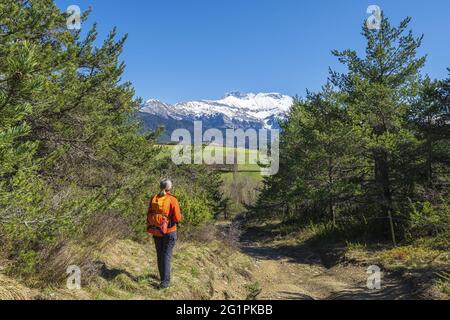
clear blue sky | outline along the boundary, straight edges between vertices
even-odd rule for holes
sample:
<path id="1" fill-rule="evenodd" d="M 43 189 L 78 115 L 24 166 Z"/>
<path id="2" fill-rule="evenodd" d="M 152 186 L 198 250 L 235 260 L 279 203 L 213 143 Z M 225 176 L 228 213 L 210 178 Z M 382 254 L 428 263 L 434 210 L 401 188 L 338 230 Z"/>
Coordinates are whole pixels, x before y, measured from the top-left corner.
<path id="1" fill-rule="evenodd" d="M 364 48 L 364 40 L 360 34 L 363 21 L 367 18 L 366 9 L 371 4 L 379 5 L 395 24 L 408 15 L 413 18 L 411 26 L 416 35 L 424 33 L 425 39 L 421 53 L 429 55 L 425 72 L 436 78 L 447 77 L 446 67 L 450 67 L 450 1 L 446 0 L 391 0 L 383 1 L 347 0 L 343 1 L 329 0 L 130 0 L 55 0 L 59 7 L 65 10 L 71 4 L 79 5 L 82 11 L 91 6 L 93 11 L 87 23 L 82 27 L 87 29 L 94 21 L 98 23 L 100 35 L 102 39 L 113 26 L 117 26 L 120 33 L 128 33 L 129 37 L 123 57 L 128 67 L 123 80 L 130 80 L 134 85 L 138 95 L 145 99 L 157 98 L 170 103 L 194 99 L 218 99 L 226 92 L 232 91 L 251 92 L 278 92 L 291 95 L 304 95 L 305 89 L 318 90 L 327 79 L 329 66 L 342 71 L 330 50 L 351 48 L 360 51 Z"/>

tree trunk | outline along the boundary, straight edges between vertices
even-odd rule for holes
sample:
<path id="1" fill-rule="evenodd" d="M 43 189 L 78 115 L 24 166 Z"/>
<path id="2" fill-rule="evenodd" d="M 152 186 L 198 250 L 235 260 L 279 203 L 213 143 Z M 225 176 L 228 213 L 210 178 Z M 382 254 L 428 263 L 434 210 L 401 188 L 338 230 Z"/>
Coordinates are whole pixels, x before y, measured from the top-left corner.
<path id="1" fill-rule="evenodd" d="M 388 217 L 389 223 L 390 231 L 394 247 L 398 246 L 397 245 L 392 210 L 393 209 L 391 189 L 389 175 L 389 167 L 388 156 L 386 151 L 382 150 L 377 152 L 375 156 L 375 174 L 377 185 L 381 188 L 382 192 L 382 201 L 383 211 L 384 215 Z"/>
<path id="2" fill-rule="evenodd" d="M 332 217 L 333 225 L 335 228 L 337 225 L 337 223 L 334 208 L 334 202 L 332 186 L 333 186 L 333 171 L 332 160 L 330 157 L 328 160 L 328 180 L 329 200 L 329 216 Z"/>
<path id="3" fill-rule="evenodd" d="M 427 139 L 426 143 L 427 149 L 427 181 L 428 185 L 431 185 L 432 183 L 432 174 L 433 176 L 432 167 L 432 143 L 430 135 L 428 134 L 426 139 Z"/>
<path id="4" fill-rule="evenodd" d="M 390 208 L 388 211 L 388 215 L 390 226 L 391 234 L 394 248 L 395 246 L 396 248 L 397 244 L 396 239 L 394 226 L 392 214 L 392 210 Z"/>
<path id="5" fill-rule="evenodd" d="M 334 227 L 337 227 L 336 215 L 334 209 L 333 201 L 334 200 L 330 199 L 329 207 L 330 215 L 332 216 L 333 224 Z"/>

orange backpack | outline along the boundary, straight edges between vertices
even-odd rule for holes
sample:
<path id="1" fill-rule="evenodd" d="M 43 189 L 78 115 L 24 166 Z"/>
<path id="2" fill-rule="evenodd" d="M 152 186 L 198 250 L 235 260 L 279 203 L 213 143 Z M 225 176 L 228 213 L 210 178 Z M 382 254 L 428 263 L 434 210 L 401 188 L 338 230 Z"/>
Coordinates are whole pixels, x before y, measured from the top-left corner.
<path id="1" fill-rule="evenodd" d="M 159 231 L 164 235 L 167 234 L 168 228 L 169 226 L 170 200 L 168 195 L 160 197 L 156 196 L 152 197 L 150 205 L 151 209 L 150 214 L 148 220 L 150 224 L 150 228 Z"/>

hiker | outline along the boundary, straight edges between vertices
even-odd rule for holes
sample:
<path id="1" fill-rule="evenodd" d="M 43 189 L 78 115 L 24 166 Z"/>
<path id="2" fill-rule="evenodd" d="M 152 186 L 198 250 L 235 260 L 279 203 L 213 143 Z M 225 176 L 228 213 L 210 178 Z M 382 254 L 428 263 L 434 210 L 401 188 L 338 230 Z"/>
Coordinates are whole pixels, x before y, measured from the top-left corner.
<path id="1" fill-rule="evenodd" d="M 170 286 L 171 274 L 171 260 L 172 254 L 177 238 L 177 225 L 181 218 L 181 213 L 178 201 L 170 192 L 172 188 L 172 182 L 168 179 L 160 181 L 160 192 L 151 198 L 147 218 L 147 230 L 149 234 L 153 235 L 156 249 L 158 266 L 161 281 L 160 288 L 165 289 Z"/>

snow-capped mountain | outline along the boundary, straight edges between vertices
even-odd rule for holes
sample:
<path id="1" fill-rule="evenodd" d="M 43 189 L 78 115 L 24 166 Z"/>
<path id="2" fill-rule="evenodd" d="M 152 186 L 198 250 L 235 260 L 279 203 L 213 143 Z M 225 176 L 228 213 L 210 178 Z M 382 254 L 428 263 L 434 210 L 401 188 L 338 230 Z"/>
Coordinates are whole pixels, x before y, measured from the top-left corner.
<path id="1" fill-rule="evenodd" d="M 140 110 L 140 114 L 146 125 L 150 129 L 155 129 L 162 126 L 166 127 L 166 134 L 175 129 L 180 128 L 185 128 L 189 130 L 193 127 L 193 121 L 202 121 L 204 130 L 211 128 L 224 129 L 230 128 L 239 129 L 259 129 L 263 128 L 268 129 L 279 129 L 278 120 L 283 119 L 286 115 L 293 103 L 292 97 L 276 93 L 243 94 L 239 92 L 233 92 L 226 94 L 221 100 L 203 100 L 191 101 L 173 104 L 168 104 L 155 99 L 147 100 Z"/>

